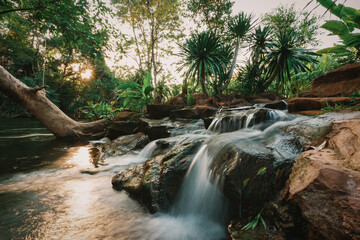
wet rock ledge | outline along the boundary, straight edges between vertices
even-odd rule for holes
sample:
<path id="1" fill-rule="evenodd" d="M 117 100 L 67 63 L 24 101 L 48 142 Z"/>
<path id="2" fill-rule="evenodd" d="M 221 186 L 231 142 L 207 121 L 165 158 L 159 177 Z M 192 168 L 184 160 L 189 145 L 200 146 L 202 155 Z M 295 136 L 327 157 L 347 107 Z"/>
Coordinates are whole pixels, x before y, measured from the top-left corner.
<path id="1" fill-rule="evenodd" d="M 298 158 L 293 168 L 278 204 L 274 203 L 269 205 L 270 214 L 269 219 L 274 220 L 274 223 L 281 232 L 281 239 L 294 239 L 294 232 L 302 235 L 303 239 L 360 239 L 360 117 L 348 120 L 333 121 L 332 128 L 324 140 L 324 146 L 303 152 Z"/>

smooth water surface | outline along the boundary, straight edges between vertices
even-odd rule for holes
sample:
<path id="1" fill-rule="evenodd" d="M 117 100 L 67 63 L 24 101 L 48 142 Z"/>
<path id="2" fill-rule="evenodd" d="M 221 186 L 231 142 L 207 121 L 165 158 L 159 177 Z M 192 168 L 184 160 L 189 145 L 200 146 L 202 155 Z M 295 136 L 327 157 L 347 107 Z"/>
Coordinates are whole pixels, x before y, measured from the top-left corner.
<path id="1" fill-rule="evenodd" d="M 131 239 L 129 226 L 139 219 L 143 219 L 148 216 L 145 209 L 123 192 L 112 190 L 111 179 L 117 170 L 127 167 L 128 163 L 122 164 L 120 158 L 115 169 L 100 172 L 94 175 L 82 174 L 83 169 L 94 169 L 89 153 L 89 143 L 68 143 L 58 140 L 35 120 L 27 119 L 0 120 L 0 240 L 16 239 Z M 109 163 L 105 161 L 104 165 L 111 165 L 116 163 Z M 98 169 L 105 168 L 101 165 Z"/>
<path id="2" fill-rule="evenodd" d="M 209 239 L 217 240 L 225 238 L 225 227 L 201 215 L 193 214 L 183 214 L 161 213 L 152 216 L 139 204 L 122 191 L 112 190 L 111 179 L 117 172 L 130 166 L 135 163 L 143 162 L 150 157 L 155 145 L 151 143 L 136 155 L 131 155 L 106 159 L 96 168 L 92 163 L 90 155 L 91 142 L 67 142 L 57 139 L 35 120 L 27 119 L 12 119 L 0 121 L 0 240 L 17 239 L 67 239 L 71 240 L 92 239 L 141 239 L 166 240 L 170 239 L 185 240 Z M 198 131 L 204 126 L 200 124 L 196 127 L 192 124 L 189 129 L 183 128 L 181 133 L 186 135 L 173 138 L 175 142 L 190 141 L 197 136 L 193 130 Z M 184 209 L 187 203 L 182 203 Z"/>

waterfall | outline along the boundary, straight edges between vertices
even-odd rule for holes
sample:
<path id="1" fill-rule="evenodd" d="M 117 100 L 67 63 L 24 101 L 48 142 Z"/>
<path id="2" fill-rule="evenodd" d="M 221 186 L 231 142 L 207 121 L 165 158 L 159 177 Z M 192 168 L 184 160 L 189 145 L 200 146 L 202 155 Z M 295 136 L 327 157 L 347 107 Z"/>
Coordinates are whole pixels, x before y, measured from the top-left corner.
<path id="1" fill-rule="evenodd" d="M 139 156 L 145 159 L 145 160 L 151 157 L 152 157 L 153 152 L 155 151 L 157 147 L 156 142 L 157 141 L 152 141 L 143 148 L 138 155 Z"/>
<path id="2" fill-rule="evenodd" d="M 189 169 L 179 193 L 178 198 L 171 211 L 172 215 L 198 215 L 210 220 L 215 221 L 224 220 L 226 215 L 226 200 L 222 193 L 220 192 L 218 187 L 219 183 L 219 177 L 213 176 L 210 170 L 210 166 L 212 158 L 209 155 L 206 145 L 203 145 L 196 155 Z"/>
<path id="3" fill-rule="evenodd" d="M 226 239 L 226 220 L 229 208 L 227 199 L 221 191 L 223 179 L 212 171 L 214 158 L 219 155 L 222 150 L 232 146 L 242 146 L 249 149 L 255 148 L 258 146 L 265 147 L 268 143 L 264 137 L 264 133 L 265 129 L 272 125 L 279 125 L 273 122 L 284 120 L 290 118 L 287 114 L 280 111 L 268 109 L 253 109 L 245 111 L 221 113 L 215 118 L 206 133 L 201 133 L 187 132 L 186 128 L 182 129 L 183 134 L 162 140 L 170 144 L 182 143 L 194 139 L 206 139 L 202 146 L 195 155 L 187 172 L 177 195 L 175 202 L 167 213 L 158 213 L 146 220 L 146 224 L 141 223 L 137 224 L 134 228 L 137 232 L 142 231 L 146 237 L 139 239 L 156 240 L 196 240 L 200 239 L 215 240 Z M 157 143 L 153 143 L 152 147 L 150 143 L 139 155 L 151 156 Z M 269 131 L 265 132 L 275 138 L 277 128 L 272 129 Z M 224 170 L 214 169 L 217 173 Z M 215 137 L 213 133 L 218 133 Z"/>
<path id="4" fill-rule="evenodd" d="M 258 109 L 253 109 L 242 111 L 236 111 L 221 113 L 216 116 L 208 128 L 206 133 L 220 133 L 231 132 L 240 130 L 244 128 L 249 128 L 255 126 L 253 125 L 265 124 L 266 121 L 271 124 L 275 121 L 284 120 L 291 118 L 288 114 L 283 111 L 275 110 L 264 108 L 256 108 Z"/>
<path id="5" fill-rule="evenodd" d="M 169 212 L 165 214 L 163 213 L 157 214 L 147 222 L 147 231 L 148 234 L 146 239 L 161 240 L 165 240 L 169 239 L 176 240 L 195 240 L 202 239 L 213 240 L 226 239 L 225 220 L 227 213 L 227 201 L 219 189 L 219 178 L 212 175 L 210 170 L 210 166 L 212 159 L 208 152 L 207 145 L 203 145 L 195 156 L 189 169 L 179 192 L 177 200 Z"/>

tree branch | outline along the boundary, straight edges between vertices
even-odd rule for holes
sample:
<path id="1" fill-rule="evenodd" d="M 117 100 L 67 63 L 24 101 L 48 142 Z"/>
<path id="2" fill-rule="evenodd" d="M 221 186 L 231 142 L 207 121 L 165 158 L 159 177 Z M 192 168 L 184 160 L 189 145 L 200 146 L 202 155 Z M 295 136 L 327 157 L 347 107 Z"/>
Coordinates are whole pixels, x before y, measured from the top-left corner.
<path id="1" fill-rule="evenodd" d="M 33 7 L 31 8 L 20 8 L 8 10 L 2 11 L 1 10 L 0 14 L 4 14 L 12 12 L 21 11 L 26 11 L 31 10 L 36 8 Z"/>
<path id="2" fill-rule="evenodd" d="M 33 92 L 37 92 L 50 86 L 46 85 L 43 85 L 45 86 L 38 87 L 30 88 L 29 91 Z"/>
<path id="3" fill-rule="evenodd" d="M 51 4 L 59 1 L 61 0 L 52 0 L 54 1 L 50 1 L 46 3 L 42 3 L 42 4 L 36 7 L 20 8 L 13 9 L 2 11 L 0 11 L 0 15 L 10 13 L 10 12 L 25 11 L 40 9 L 44 8 L 49 4 Z"/>

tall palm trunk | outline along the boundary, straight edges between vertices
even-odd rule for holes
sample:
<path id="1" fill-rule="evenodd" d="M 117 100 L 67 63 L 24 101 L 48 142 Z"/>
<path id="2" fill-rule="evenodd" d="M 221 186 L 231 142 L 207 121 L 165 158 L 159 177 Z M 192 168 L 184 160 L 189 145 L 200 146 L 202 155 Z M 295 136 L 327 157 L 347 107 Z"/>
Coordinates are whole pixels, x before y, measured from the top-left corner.
<path id="1" fill-rule="evenodd" d="M 208 91 L 206 87 L 206 75 L 204 66 L 202 66 L 200 76 L 201 85 L 203 93 L 208 97 L 209 97 L 209 95 Z"/>
<path id="2" fill-rule="evenodd" d="M 234 54 L 232 64 L 230 71 L 228 75 L 227 81 L 219 88 L 220 92 L 227 88 L 227 87 L 231 81 L 232 77 L 236 64 L 238 53 L 240 45 L 240 37 L 238 36 L 236 40 L 236 45 Z"/>

